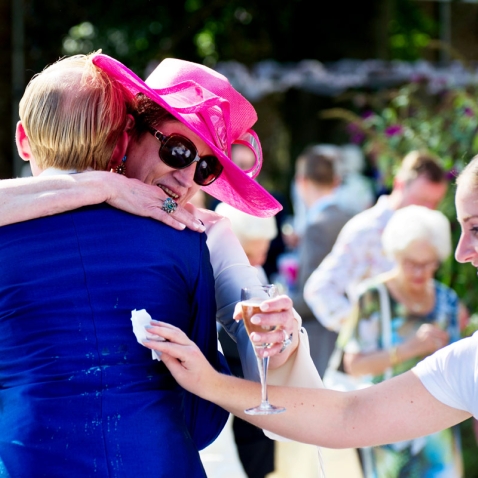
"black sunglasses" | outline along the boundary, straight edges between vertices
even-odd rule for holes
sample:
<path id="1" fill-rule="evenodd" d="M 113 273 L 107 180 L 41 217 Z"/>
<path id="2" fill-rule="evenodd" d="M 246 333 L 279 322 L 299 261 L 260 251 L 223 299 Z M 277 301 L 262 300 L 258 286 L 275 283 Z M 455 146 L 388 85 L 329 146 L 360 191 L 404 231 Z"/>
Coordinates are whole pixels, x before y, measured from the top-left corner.
<path id="1" fill-rule="evenodd" d="M 196 184 L 203 186 L 209 185 L 217 179 L 223 171 L 223 167 L 216 156 L 208 155 L 200 157 L 196 148 L 193 142 L 187 138 L 179 134 L 174 134 L 167 136 L 152 127 L 148 127 L 149 132 L 161 143 L 159 154 L 160 159 L 168 166 L 175 169 L 184 169 L 196 162 L 198 163 L 194 174 L 194 180 Z"/>

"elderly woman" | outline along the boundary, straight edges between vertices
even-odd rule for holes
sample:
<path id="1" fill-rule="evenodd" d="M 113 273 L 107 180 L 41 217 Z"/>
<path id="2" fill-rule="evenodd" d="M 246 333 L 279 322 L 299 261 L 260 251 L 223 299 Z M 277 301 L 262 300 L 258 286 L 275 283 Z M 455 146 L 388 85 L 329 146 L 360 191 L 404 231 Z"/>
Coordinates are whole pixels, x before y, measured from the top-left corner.
<path id="1" fill-rule="evenodd" d="M 270 283 L 262 266 L 265 263 L 271 240 L 276 237 L 278 232 L 275 219 L 271 217 L 267 218 L 260 218 L 240 211 L 225 203 L 221 203 L 215 208 L 215 212 L 224 217 L 228 218 L 231 223 L 232 230 L 240 242 L 251 265 L 256 268 L 260 281 L 265 284 Z"/>
<path id="2" fill-rule="evenodd" d="M 354 376 L 366 376 L 376 383 L 409 370 L 423 358 L 459 338 L 458 313 L 458 299 L 455 292 L 433 278 L 438 267 L 449 255 L 451 250 L 450 227 L 448 220 L 442 213 L 422 206 L 409 206 L 395 212 L 383 232 L 382 240 L 385 252 L 396 264 L 393 270 L 368 281 L 359 297 L 352 336 L 345 345 L 344 365 L 345 371 Z M 384 476 L 396 477 L 403 476 L 461 476 L 461 463 L 458 430 L 449 429 L 417 440 L 361 450 L 365 477 Z"/>

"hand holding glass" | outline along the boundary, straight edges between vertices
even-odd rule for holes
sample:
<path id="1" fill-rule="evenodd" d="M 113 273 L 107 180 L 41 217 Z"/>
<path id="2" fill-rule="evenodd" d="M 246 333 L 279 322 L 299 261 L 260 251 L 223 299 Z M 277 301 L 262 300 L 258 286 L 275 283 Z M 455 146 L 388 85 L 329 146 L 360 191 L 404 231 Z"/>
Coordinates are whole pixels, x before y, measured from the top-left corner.
<path id="1" fill-rule="evenodd" d="M 252 286 L 241 289 L 241 301 L 243 318 L 246 329 L 249 336 L 254 332 L 262 333 L 271 329 L 266 330 L 260 325 L 251 323 L 252 316 L 261 313 L 260 306 L 262 302 L 275 296 L 277 292 L 275 285 L 266 285 L 262 286 Z M 260 375 L 262 395 L 261 405 L 244 411 L 251 415 L 256 415 L 277 414 L 285 411 L 286 409 L 282 407 L 277 407 L 270 404 L 267 395 L 267 373 L 269 361 L 269 357 L 261 357 L 257 352 L 258 349 L 264 349 L 271 345 L 267 343 L 259 344 L 252 342 L 258 363 Z"/>

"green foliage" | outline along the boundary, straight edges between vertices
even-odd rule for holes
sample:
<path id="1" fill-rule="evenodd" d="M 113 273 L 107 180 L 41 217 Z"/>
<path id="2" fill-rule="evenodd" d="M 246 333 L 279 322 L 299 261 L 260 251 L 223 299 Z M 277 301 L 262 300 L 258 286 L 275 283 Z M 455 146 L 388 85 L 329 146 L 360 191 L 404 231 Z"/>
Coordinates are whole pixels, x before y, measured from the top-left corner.
<path id="1" fill-rule="evenodd" d="M 478 454 L 476 453 L 477 445 L 474 427 L 476 427 L 476 421 L 473 417 L 459 424 L 461 434 L 463 459 L 464 463 L 464 478 L 474 478 L 477 476 L 478 464 Z"/>
<path id="2" fill-rule="evenodd" d="M 361 104 L 360 110 L 353 111 L 337 108 L 323 112 L 325 118 L 341 118 L 347 122 L 349 132 L 353 140 L 360 143 L 369 160 L 373 163 L 380 173 L 385 188 L 391 188 L 394 174 L 404 155 L 413 150 L 426 150 L 435 155 L 449 173 L 451 186 L 440 208 L 451 221 L 454 246 L 458 243 L 460 229 L 456 221 L 454 202 L 454 177 L 477 152 L 478 144 L 478 104 L 475 88 L 454 88 L 435 94 L 428 93 L 427 85 L 421 81 L 406 84 L 396 89 L 379 91 L 374 93 L 356 93 L 354 97 L 355 104 Z M 458 264 L 452 257 L 443 264 L 438 273 L 438 278 L 454 289 L 471 312 L 478 310 L 478 297 L 471 285 L 476 282 L 476 269 L 468 264 Z"/>
<path id="3" fill-rule="evenodd" d="M 422 55 L 423 49 L 429 45 L 432 38 L 436 38 L 439 32 L 438 26 L 434 20 L 424 12 L 423 8 L 414 0 L 402 0 L 395 3 L 395 10 L 393 18 L 390 22 L 389 28 L 390 34 L 390 53 L 392 58 L 408 61 L 414 61 L 420 59 Z"/>

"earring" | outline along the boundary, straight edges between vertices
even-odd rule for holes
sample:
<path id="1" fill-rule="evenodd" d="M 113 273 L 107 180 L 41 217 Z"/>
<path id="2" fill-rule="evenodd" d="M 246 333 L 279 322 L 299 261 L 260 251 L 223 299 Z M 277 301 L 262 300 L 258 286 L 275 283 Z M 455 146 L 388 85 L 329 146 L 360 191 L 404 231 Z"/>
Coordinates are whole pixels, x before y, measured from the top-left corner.
<path id="1" fill-rule="evenodd" d="M 122 159 L 122 161 L 115 169 L 115 173 L 123 175 L 125 175 L 126 167 L 125 163 L 126 163 L 127 158 L 126 154 Z"/>

